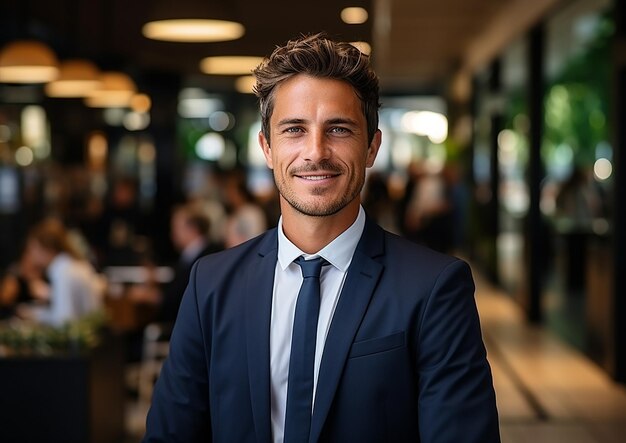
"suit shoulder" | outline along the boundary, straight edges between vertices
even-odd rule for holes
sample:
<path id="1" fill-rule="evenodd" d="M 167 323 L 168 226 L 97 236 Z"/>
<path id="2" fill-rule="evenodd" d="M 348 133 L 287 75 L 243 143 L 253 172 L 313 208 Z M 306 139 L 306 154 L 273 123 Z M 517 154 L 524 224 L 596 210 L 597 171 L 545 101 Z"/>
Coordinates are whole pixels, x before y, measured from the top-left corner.
<path id="1" fill-rule="evenodd" d="M 239 245 L 226 249 L 206 255 L 200 258 L 197 263 L 197 267 L 202 269 L 211 268 L 222 268 L 241 264 L 245 259 L 253 254 L 257 254 L 276 246 L 273 240 L 276 236 L 276 228 L 269 230 L 258 236 Z"/>
<path id="2" fill-rule="evenodd" d="M 470 266 L 463 260 L 454 256 L 436 251 L 425 246 L 416 243 L 392 233 L 385 231 L 386 255 L 403 262 L 414 269 L 429 269 L 433 271 L 437 270 L 441 271 L 454 264 L 457 266 Z"/>

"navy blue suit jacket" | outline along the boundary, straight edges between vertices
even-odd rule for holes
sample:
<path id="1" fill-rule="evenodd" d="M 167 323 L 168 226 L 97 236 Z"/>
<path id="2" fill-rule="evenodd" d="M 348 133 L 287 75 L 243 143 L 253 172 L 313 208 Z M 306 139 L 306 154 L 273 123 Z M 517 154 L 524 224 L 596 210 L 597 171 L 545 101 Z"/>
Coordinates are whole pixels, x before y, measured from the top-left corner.
<path id="1" fill-rule="evenodd" d="M 482 340 L 470 269 L 466 262 L 434 252 L 386 232 L 368 220 L 350 266 L 326 341 L 320 368 L 310 438 L 311 442 L 358 442 L 499 443 L 498 419 L 491 374 Z M 277 233 L 274 229 L 240 246 L 202 258 L 194 265 L 172 336 L 170 353 L 155 387 L 152 406 L 148 415 L 145 442 L 271 442 L 269 336 L 274 273 L 277 259 Z"/>

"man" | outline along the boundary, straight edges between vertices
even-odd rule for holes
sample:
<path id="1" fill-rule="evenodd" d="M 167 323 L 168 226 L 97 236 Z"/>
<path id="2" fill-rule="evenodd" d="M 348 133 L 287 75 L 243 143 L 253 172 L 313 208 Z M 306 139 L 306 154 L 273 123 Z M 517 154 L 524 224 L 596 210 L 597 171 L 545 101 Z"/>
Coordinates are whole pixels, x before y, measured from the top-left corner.
<path id="1" fill-rule="evenodd" d="M 158 306 L 157 321 L 173 323 L 177 315 L 182 297 L 189 280 L 189 275 L 193 264 L 200 257 L 220 249 L 218 246 L 210 244 L 209 239 L 210 220 L 202 209 L 190 203 L 177 206 L 173 209 L 170 221 L 170 235 L 173 246 L 181 253 L 174 269 L 173 279 L 162 287 L 157 284 L 151 284 L 132 288 L 129 292 L 130 297 L 137 302 L 152 304 Z"/>
<path id="2" fill-rule="evenodd" d="M 200 257 L 218 249 L 209 243 L 209 234 L 210 224 L 208 216 L 199 208 L 191 204 L 176 206 L 172 212 L 171 225 L 171 239 L 174 246 L 181 253 L 174 274 L 174 279 L 166 286 L 161 302 L 160 319 L 164 321 L 174 321 L 177 315 L 182 295 L 187 285 L 192 264 Z"/>
<path id="3" fill-rule="evenodd" d="M 169 357 L 158 380 L 147 422 L 146 441 L 283 442 L 499 442 L 494 393 L 473 296 L 474 287 L 469 267 L 464 262 L 432 251 L 385 232 L 366 217 L 359 201 L 367 167 L 372 167 L 382 139 L 378 126 L 378 82 L 367 57 L 349 44 L 332 42 L 320 34 L 292 41 L 279 48 L 255 70 L 262 122 L 259 140 L 280 194 L 281 216 L 278 227 L 235 248 L 203 258 L 194 266 L 173 334 Z M 314 276 L 300 256 L 318 264 Z M 313 335 L 308 328 L 311 312 L 316 312 Z M 317 295 L 319 305 L 313 306 L 311 294 Z M 300 298 L 310 303 L 302 311 Z"/>

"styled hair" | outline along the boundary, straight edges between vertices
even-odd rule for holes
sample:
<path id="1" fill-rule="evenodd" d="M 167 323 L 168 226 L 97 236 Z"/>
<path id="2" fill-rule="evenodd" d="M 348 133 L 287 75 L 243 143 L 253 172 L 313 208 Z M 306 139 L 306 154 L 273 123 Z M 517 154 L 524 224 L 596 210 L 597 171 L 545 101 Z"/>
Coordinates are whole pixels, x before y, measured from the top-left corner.
<path id="1" fill-rule="evenodd" d="M 269 122 L 273 112 L 276 86 L 285 80 L 299 74 L 305 74 L 313 77 L 340 80 L 347 82 L 353 87 L 362 104 L 362 108 L 367 124 L 368 140 L 370 144 L 378 128 L 379 88 L 378 78 L 370 64 L 370 57 L 349 43 L 333 41 L 323 33 L 312 35 L 305 35 L 298 39 L 289 41 L 283 46 L 278 47 L 253 71 L 256 81 L 254 91 L 259 100 L 263 134 L 269 142 L 270 138 Z"/>

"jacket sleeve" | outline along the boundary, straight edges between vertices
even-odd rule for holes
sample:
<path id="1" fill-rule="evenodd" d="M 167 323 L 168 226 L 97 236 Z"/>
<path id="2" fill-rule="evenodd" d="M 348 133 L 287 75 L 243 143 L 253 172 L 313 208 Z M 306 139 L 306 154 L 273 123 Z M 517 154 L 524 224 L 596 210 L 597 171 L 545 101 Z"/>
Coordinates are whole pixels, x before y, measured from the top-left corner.
<path id="1" fill-rule="evenodd" d="M 207 343 L 208 337 L 203 334 L 198 303 L 196 282 L 198 263 L 192 269 L 188 285 L 185 291 L 176 323 L 170 340 L 170 352 L 164 364 L 153 393 L 152 404 L 147 417 L 146 430 L 143 443 L 169 442 L 183 442 L 187 443 L 211 441 L 211 423 L 209 401 L 208 367 L 210 355 L 210 343 Z"/>
<path id="2" fill-rule="evenodd" d="M 500 443 L 498 419 L 491 372 L 481 334 L 480 323 L 474 297 L 474 284 L 469 267 L 465 262 L 458 260 L 447 266 L 442 272 L 434 285 L 423 313 L 417 345 L 419 386 L 419 419 L 421 443 L 463 442 L 468 443 Z"/>

